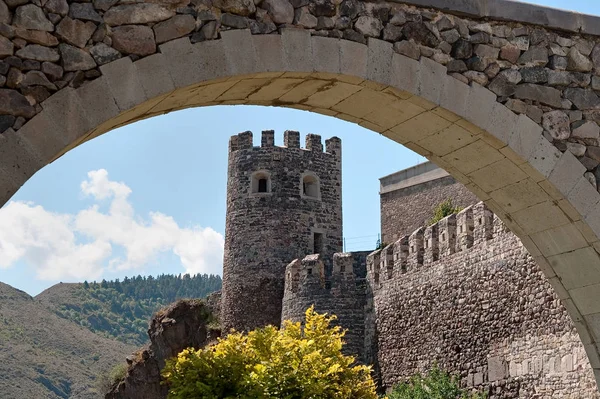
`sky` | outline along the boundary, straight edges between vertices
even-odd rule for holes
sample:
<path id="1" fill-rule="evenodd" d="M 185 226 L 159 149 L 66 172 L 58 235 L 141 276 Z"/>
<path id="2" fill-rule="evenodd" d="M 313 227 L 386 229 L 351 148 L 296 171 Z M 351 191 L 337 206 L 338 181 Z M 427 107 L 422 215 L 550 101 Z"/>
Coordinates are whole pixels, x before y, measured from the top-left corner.
<path id="1" fill-rule="evenodd" d="M 299 130 L 302 136 L 308 133 L 321 134 L 324 139 L 337 135 L 343 141 L 343 218 L 346 247 L 348 251 L 374 248 L 380 229 L 379 198 L 379 178 L 424 161 L 422 157 L 378 134 L 351 123 L 304 111 L 282 108 L 250 106 L 214 106 L 180 111 L 142 121 L 114 130 L 78 147 L 36 173 L 0 210 L 0 281 L 34 295 L 59 282 L 75 282 L 121 278 L 126 276 L 191 273 L 221 273 L 224 242 L 228 140 L 231 135 L 247 130 L 254 131 L 254 144 L 259 146 L 261 130 L 275 130 L 276 145 L 282 145 L 284 130 Z M 600 15 L 600 2 L 589 0 L 541 0 L 527 2 Z"/>

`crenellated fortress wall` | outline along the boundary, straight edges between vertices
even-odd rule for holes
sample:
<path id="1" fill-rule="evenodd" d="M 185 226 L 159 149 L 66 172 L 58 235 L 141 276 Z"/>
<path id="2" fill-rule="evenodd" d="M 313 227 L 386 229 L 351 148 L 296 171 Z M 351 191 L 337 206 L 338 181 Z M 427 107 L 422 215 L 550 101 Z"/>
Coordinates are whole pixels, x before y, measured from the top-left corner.
<path id="1" fill-rule="evenodd" d="M 429 164 L 420 165 L 409 173 L 399 173 L 382 180 L 382 227 L 394 241 L 374 252 L 340 253 L 342 239 L 341 180 L 341 141 L 335 137 L 327 141 L 324 149 L 319 135 L 307 135 L 305 148 L 301 148 L 299 132 L 285 131 L 283 147 L 275 146 L 274 131 L 263 131 L 260 146 L 254 146 L 251 131 L 231 137 L 229 156 L 227 225 L 224 264 L 224 279 L 220 314 L 226 328 L 246 329 L 267 324 L 279 324 L 280 320 L 303 320 L 306 309 L 313 304 L 318 312 L 336 314 L 338 324 L 347 330 L 345 350 L 362 362 L 372 364 L 380 385 L 385 388 L 437 363 L 444 368 L 459 374 L 463 385 L 486 390 L 490 399 L 511 398 L 600 398 L 584 347 L 565 308 L 539 267 L 516 236 L 482 203 L 474 203 L 464 187 Z M 425 216 L 453 192 L 466 208 L 429 226 Z M 410 210 L 415 208 L 422 218 L 413 230 L 408 230 L 416 214 Z M 408 201 L 405 207 L 394 208 L 401 197 Z"/>
<path id="2" fill-rule="evenodd" d="M 282 311 L 282 320 L 302 321 L 307 308 L 314 304 L 316 312 L 334 313 L 337 317 L 337 323 L 348 330 L 345 337 L 345 351 L 363 360 L 364 334 L 364 312 L 366 289 L 366 285 L 364 265 L 368 252 L 358 252 L 356 253 L 337 253 L 333 255 L 332 272 L 329 276 L 325 272 L 324 258 L 318 254 L 313 254 L 293 261 L 286 267 L 286 280 Z"/>
<path id="3" fill-rule="evenodd" d="M 428 227 L 422 227 L 367 256 L 367 280 L 372 299 L 366 315 L 365 334 L 367 347 L 372 345 L 371 360 L 377 364 L 382 384 L 387 387 L 418 372 L 429 368 L 436 362 L 442 367 L 459 373 L 465 386 L 481 388 L 489 392 L 491 398 L 598 398 L 596 383 L 582 344 L 565 309 L 535 262 L 515 235 L 482 203 L 477 203 Z"/>
<path id="4" fill-rule="evenodd" d="M 464 386 L 477 388 L 488 393 L 490 399 L 511 398 L 599 398 L 593 373 L 583 345 L 565 308 L 538 266 L 519 239 L 480 201 L 429 226 L 421 226 L 384 247 L 371 253 L 337 253 L 333 255 L 333 268 L 331 274 L 325 272 L 323 255 L 310 255 L 295 260 L 287 265 L 282 319 L 302 320 L 305 309 L 314 304 L 317 311 L 336 314 L 340 325 L 347 330 L 347 351 L 366 363 L 372 364 L 382 387 L 388 387 L 420 371 L 428 370 L 435 363 L 459 375 Z"/>

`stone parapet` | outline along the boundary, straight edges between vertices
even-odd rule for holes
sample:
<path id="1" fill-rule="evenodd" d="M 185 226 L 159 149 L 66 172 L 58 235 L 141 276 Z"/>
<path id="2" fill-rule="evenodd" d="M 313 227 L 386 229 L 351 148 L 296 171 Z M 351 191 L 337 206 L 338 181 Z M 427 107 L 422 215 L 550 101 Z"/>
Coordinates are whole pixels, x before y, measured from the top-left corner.
<path id="1" fill-rule="evenodd" d="M 255 148 L 266 147 L 274 147 L 282 149 L 296 149 L 327 154 L 337 157 L 341 157 L 341 139 L 334 137 L 326 140 L 325 152 L 322 141 L 322 137 L 317 134 L 307 134 L 304 147 L 300 147 L 300 139 L 299 132 L 289 130 L 285 131 L 283 136 L 284 146 L 275 146 L 275 132 L 272 130 L 266 130 L 261 132 L 261 146 L 253 146 L 253 133 L 249 131 L 239 133 L 230 137 L 229 144 L 229 152 L 233 152 Z"/>
<path id="2" fill-rule="evenodd" d="M 307 308 L 314 305 L 316 312 L 334 314 L 337 318 L 336 322 L 347 331 L 344 339 L 346 343 L 344 348 L 345 352 L 363 360 L 364 348 L 364 311 L 366 290 L 363 272 L 365 268 L 364 263 L 366 259 L 364 253 L 335 253 L 330 261 L 332 265 L 331 274 L 327 274 L 325 270 L 326 259 L 320 255 L 308 255 L 301 259 L 296 259 L 287 265 L 285 273 L 286 278 L 282 312 L 282 320 L 302 321 Z"/>
<path id="3" fill-rule="evenodd" d="M 492 213 L 482 201 L 426 227 L 422 227 L 367 256 L 367 298 L 365 304 L 365 356 L 374 366 L 384 388 L 430 368 L 435 363 L 459 376 L 463 386 L 476 388 L 488 394 L 490 399 L 532 397 L 573 398 L 599 398 L 592 368 L 585 354 L 585 348 L 566 309 L 539 267 L 520 241 L 497 216 Z"/>
<path id="4" fill-rule="evenodd" d="M 380 250 L 372 252 L 367 258 L 367 271 L 369 281 L 373 284 L 374 289 L 380 286 L 380 281 L 390 279 L 423 266 L 429 266 L 437 262 L 442 262 L 448 257 L 457 252 L 466 251 L 474 245 L 494 238 L 494 226 L 502 232 L 506 229 L 504 225 L 487 207 L 483 201 L 462 210 L 457 214 L 452 214 L 429 226 L 419 228 L 409 235 L 404 236 Z"/>

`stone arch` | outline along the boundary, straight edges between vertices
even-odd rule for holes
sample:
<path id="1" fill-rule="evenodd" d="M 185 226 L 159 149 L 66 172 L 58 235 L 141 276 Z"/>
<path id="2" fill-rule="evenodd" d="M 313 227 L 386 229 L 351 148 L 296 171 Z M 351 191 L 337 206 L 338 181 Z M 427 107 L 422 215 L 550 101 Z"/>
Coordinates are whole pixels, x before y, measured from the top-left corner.
<path id="1" fill-rule="evenodd" d="M 370 38 L 366 44 L 340 39 L 312 36 L 308 30 L 284 29 L 280 35 L 251 35 L 249 30 L 221 31 L 221 39 L 192 44 L 187 37 L 161 44 L 159 53 L 133 61 L 127 57 L 100 66 L 101 76 L 77 88 L 65 87 L 43 102 L 41 111 L 16 132 L 10 129 L 0 136 L 0 204 L 5 203 L 20 186 L 38 170 L 78 145 L 113 129 L 142 119 L 184 108 L 220 104 L 247 104 L 284 106 L 311 111 L 353 122 L 386 136 L 435 162 L 471 190 L 493 210 L 522 241 L 546 275 L 574 321 L 596 375 L 600 377 L 600 359 L 596 343 L 600 338 L 600 195 L 583 175 L 586 169 L 569 150 L 562 153 L 543 136 L 543 128 L 523 114 L 517 115 L 497 101 L 496 94 L 476 83 L 467 84 L 447 74 L 447 67 L 423 56 L 417 61 L 393 51 L 391 42 Z"/>

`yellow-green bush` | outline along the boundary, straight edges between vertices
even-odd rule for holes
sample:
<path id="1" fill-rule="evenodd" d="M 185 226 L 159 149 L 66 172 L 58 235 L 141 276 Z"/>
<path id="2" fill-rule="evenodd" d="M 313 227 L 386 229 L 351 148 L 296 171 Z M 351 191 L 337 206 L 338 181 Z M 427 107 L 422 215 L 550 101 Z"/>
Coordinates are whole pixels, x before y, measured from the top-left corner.
<path id="1" fill-rule="evenodd" d="M 452 199 L 447 199 L 447 200 L 439 204 L 435 207 L 433 211 L 433 215 L 430 219 L 428 224 L 431 225 L 436 223 L 447 216 L 460 212 L 463 208 L 459 206 L 454 206 Z"/>
<path id="2" fill-rule="evenodd" d="M 271 326 L 255 330 L 246 335 L 233 332 L 213 346 L 198 350 L 186 349 L 175 358 L 170 360 L 163 371 L 163 376 L 169 386 L 169 399 L 254 399 L 258 398 L 297 399 L 377 399 L 370 367 L 356 365 L 354 357 L 342 355 L 344 331 L 340 327 L 330 325 L 336 316 L 318 315 L 311 306 L 306 312 L 306 320 L 303 328 L 300 323 L 285 322 L 281 330 Z"/>

